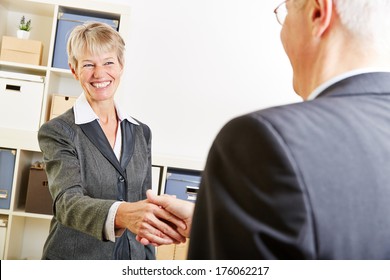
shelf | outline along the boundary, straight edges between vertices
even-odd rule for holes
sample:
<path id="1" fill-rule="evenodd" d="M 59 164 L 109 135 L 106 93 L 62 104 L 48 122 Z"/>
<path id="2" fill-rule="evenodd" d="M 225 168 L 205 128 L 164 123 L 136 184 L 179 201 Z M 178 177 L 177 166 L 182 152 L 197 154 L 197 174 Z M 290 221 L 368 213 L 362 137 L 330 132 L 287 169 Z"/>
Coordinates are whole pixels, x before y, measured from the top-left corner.
<path id="1" fill-rule="evenodd" d="M 35 14 L 36 15 L 48 17 L 52 17 L 54 13 L 54 5 L 51 3 L 54 1 L 36 1 L 26 0 L 22 1 L 12 0 L 2 0 L 2 5 L 9 11 L 21 13 Z"/>
<path id="2" fill-rule="evenodd" d="M 70 70 L 52 67 L 53 56 L 56 36 L 58 13 L 64 11 L 74 11 L 92 15 L 108 16 L 120 20 L 119 31 L 126 42 L 130 33 L 130 6 L 120 5 L 107 2 L 97 2 L 90 0 L 0 0 L 0 16 L 2 23 L 0 27 L 0 41 L 3 36 L 15 36 L 15 27 L 23 15 L 28 19 L 32 18 L 31 40 L 40 40 L 43 44 L 43 50 L 42 65 L 34 65 L 4 61 L 0 61 L 0 69 L 6 77 L 12 74 L 7 72 L 44 76 L 43 96 L 39 113 L 39 124 L 36 129 L 47 120 L 50 112 L 53 94 L 60 94 L 70 96 L 79 96 L 82 91 L 80 84 L 73 76 Z M 8 117 L 8 112 L 3 110 L 5 116 L 3 126 L 0 130 L 0 147 L 16 150 L 15 164 L 11 194 L 10 209 L 0 209 L 0 215 L 6 216 L 8 220 L 6 232 L 6 239 L 4 259 L 40 259 L 44 243 L 48 235 L 52 215 L 31 213 L 26 211 L 27 190 L 31 165 L 36 161 L 43 161 L 37 137 L 38 131 L 31 131 L 9 128 L 13 124 Z M 160 194 L 164 189 L 168 170 L 175 168 L 200 171 L 204 168 L 204 162 L 188 158 L 171 157 L 167 155 L 152 155 L 152 184 L 155 191 Z M 29 109 L 37 109 L 38 104 L 23 107 L 23 113 L 29 111 L 35 118 L 36 112 L 31 113 Z M 14 89 L 18 87 L 17 83 L 11 85 L 7 83 L 6 89 L 10 92 L 23 92 Z M 8 101 L 7 108 L 15 108 L 21 102 Z M 19 86 L 29 89 L 25 96 L 32 96 L 31 84 L 27 86 Z M 18 75 L 17 79 L 27 78 L 27 76 Z M 36 126 L 31 126 L 33 130 Z"/>
<path id="3" fill-rule="evenodd" d="M 167 166 L 175 168 L 179 168 L 193 170 L 198 170 L 200 171 L 204 169 L 205 162 L 197 159 L 188 158 L 184 157 L 174 157 L 167 155 L 153 155 L 152 158 L 152 164 L 156 166 Z"/>
<path id="4" fill-rule="evenodd" d="M 40 214 L 36 213 L 32 213 L 21 211 L 14 211 L 13 214 L 13 216 L 16 216 L 20 217 L 29 218 L 44 219 L 51 220 L 53 216 L 52 215 Z"/>
<path id="5" fill-rule="evenodd" d="M 8 209 L 0 209 L 0 215 L 7 215 L 7 216 L 11 214 L 11 211 Z"/>
<path id="6" fill-rule="evenodd" d="M 21 149 L 33 151 L 40 151 L 37 136 L 37 132 L 31 131 L 25 131 L 13 129 L 3 128 L 0 127 L 0 147 L 11 147 L 15 149 Z"/>
<path id="7" fill-rule="evenodd" d="M 68 69 L 54 68 L 55 67 L 51 68 L 51 72 L 55 73 L 57 76 L 67 78 L 73 78 L 73 76 L 71 72 L 72 71 Z"/>
<path id="8" fill-rule="evenodd" d="M 43 48 L 41 65 L 36 65 L 4 61 L 0 61 L 0 70 L 4 87 L 2 89 L 7 95 L 1 95 L 0 105 L 10 108 L 16 108 L 20 102 L 15 96 L 23 100 L 23 96 L 31 97 L 35 92 L 31 84 L 33 77 L 24 74 L 40 76 L 44 78 L 40 82 L 44 85 L 39 88 L 39 96 L 43 96 L 42 101 L 34 105 L 23 103 L 23 113 L 30 114 L 30 118 L 38 117 L 39 122 L 35 130 L 35 126 L 25 126 L 26 130 L 16 129 L 12 117 L 12 110 L 4 111 L 2 117 L 4 121 L 0 130 L 0 147 L 3 148 L 16 150 L 15 163 L 9 209 L 0 209 L 0 215 L 6 216 L 8 221 L 6 231 L 4 259 L 41 259 L 43 246 L 48 234 L 52 215 L 32 213 L 25 211 L 30 170 L 32 164 L 36 161 L 43 161 L 37 137 L 39 127 L 48 119 L 53 94 L 61 94 L 71 96 L 78 96 L 82 92 L 82 88 L 69 69 L 59 69 L 52 66 L 59 12 L 68 11 L 112 17 L 120 21 L 119 29 L 126 42 L 129 32 L 130 6 L 91 0 L 0 0 L 0 42 L 4 36 L 15 37 L 21 17 L 25 16 L 27 20 L 31 19 L 32 25 L 30 40 L 36 40 L 42 42 Z M 26 116 L 13 116 L 22 118 Z"/>
<path id="9" fill-rule="evenodd" d="M 16 260 L 19 259 L 40 259 L 42 254 L 43 245 L 48 235 L 50 224 L 50 220 L 43 218 L 29 217 L 13 215 L 8 220 L 5 254 L 7 257 L 6 259 Z"/>
<path id="10" fill-rule="evenodd" d="M 4 61 L 0 61 L 0 70 L 5 71 L 7 71 L 19 73 L 26 73 L 34 75 L 45 76 L 47 71 L 48 70 L 46 66 L 42 66 L 27 64 Z"/>

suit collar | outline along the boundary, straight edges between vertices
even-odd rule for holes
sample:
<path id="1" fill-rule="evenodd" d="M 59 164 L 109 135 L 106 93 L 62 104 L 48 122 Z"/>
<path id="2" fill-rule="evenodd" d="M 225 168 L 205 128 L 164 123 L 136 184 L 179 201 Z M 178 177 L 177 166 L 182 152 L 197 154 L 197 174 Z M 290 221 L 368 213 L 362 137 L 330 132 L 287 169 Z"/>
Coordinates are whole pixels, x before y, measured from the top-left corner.
<path id="1" fill-rule="evenodd" d="M 92 108 L 88 102 L 84 92 L 77 98 L 77 99 L 74 105 L 75 123 L 79 125 L 91 122 L 95 120 L 99 120 L 99 118 L 93 110 Z M 133 118 L 115 101 L 114 101 L 116 112 L 118 117 L 120 121 L 127 120 L 135 125 L 139 125 L 139 123 Z"/>
<path id="2" fill-rule="evenodd" d="M 97 120 L 87 123 L 79 125 L 84 133 L 88 138 L 96 147 L 101 153 L 117 170 L 125 178 L 125 170 L 133 154 L 135 141 L 134 140 L 133 125 L 126 120 L 121 122 L 122 136 L 122 146 L 121 161 L 119 162 L 112 149 L 102 129 Z"/>
<path id="3" fill-rule="evenodd" d="M 332 84 L 325 89 L 319 93 L 318 98 L 333 96 L 353 95 L 370 94 L 376 95 L 381 94 L 390 94 L 390 72 L 368 72 L 366 73 L 362 73 L 350 76 L 340 80 Z"/>

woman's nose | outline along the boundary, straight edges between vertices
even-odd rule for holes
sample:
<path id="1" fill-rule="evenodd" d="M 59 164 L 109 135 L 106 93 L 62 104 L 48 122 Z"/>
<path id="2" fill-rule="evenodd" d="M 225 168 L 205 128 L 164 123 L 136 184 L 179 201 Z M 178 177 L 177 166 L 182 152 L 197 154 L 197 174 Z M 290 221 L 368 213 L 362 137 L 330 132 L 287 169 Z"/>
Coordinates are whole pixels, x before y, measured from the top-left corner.
<path id="1" fill-rule="evenodd" d="M 97 78 L 101 77 L 104 73 L 104 68 L 103 66 L 95 65 L 94 72 L 93 74 L 95 78 Z"/>

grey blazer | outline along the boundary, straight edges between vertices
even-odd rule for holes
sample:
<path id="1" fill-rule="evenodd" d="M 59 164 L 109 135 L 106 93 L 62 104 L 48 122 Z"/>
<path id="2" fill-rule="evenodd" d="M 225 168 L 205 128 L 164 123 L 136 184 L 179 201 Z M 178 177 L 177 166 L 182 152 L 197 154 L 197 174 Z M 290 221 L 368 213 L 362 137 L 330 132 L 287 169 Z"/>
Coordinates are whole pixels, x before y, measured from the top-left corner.
<path id="1" fill-rule="evenodd" d="M 151 149 L 150 130 L 145 124 L 135 125 L 125 120 L 121 122 L 122 134 L 122 156 L 119 163 L 97 121 L 79 126 L 75 124 L 73 108 L 62 115 L 42 125 L 38 134 L 39 144 L 44 156 L 50 191 L 54 201 L 53 208 L 54 216 L 51 223 L 49 235 L 43 250 L 43 259 L 110 259 L 119 258 L 142 259 L 154 259 L 154 250 L 149 246 L 145 247 L 135 240 L 134 234 L 128 231 L 123 235 L 122 243 L 128 246 L 126 256 L 117 256 L 118 252 L 114 242 L 106 241 L 103 235 L 104 227 L 109 209 L 114 202 L 120 200 L 135 202 L 146 198 L 145 192 L 151 185 Z"/>
<path id="2" fill-rule="evenodd" d="M 210 150 L 196 203 L 189 252 L 189 259 L 390 259 L 390 73 L 371 73 L 358 75 L 341 81 L 328 88 L 315 100 L 257 111 L 232 120 L 220 131 Z"/>

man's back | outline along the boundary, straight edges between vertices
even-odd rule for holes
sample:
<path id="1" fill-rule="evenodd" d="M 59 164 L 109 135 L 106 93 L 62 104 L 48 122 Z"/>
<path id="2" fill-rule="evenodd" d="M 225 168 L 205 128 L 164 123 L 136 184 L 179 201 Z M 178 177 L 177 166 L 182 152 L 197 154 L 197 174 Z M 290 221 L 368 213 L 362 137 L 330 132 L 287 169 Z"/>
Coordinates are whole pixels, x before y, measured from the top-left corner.
<path id="1" fill-rule="evenodd" d="M 329 88 L 317 100 L 259 111 L 233 120 L 221 131 L 210 152 L 195 210 L 189 255 L 189 259 L 275 259 L 390 259 L 390 246 L 387 241 L 390 230 L 390 220 L 386 217 L 390 210 L 390 111 L 390 73 L 370 73 L 345 79 Z"/>

